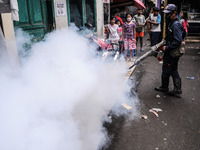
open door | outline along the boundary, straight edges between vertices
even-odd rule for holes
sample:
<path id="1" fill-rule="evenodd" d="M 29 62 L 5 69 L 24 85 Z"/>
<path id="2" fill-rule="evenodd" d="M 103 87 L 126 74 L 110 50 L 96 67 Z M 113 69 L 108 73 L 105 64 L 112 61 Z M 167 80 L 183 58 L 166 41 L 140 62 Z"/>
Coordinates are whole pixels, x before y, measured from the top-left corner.
<path id="1" fill-rule="evenodd" d="M 19 12 L 19 22 L 14 22 L 15 27 L 20 28 L 21 28 L 25 31 L 26 31 L 30 34 L 34 35 L 34 37 L 35 41 L 40 40 L 44 37 L 45 34 L 51 30 L 52 30 L 53 24 L 53 16 L 52 5 L 51 0 L 18 0 Z"/>

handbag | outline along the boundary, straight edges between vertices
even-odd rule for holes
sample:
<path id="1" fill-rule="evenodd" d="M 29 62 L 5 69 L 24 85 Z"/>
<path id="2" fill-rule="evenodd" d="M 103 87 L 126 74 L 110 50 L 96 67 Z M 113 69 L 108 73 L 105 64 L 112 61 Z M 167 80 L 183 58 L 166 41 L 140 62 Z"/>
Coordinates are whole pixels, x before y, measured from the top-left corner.
<path id="1" fill-rule="evenodd" d="M 185 44 L 183 41 L 180 46 L 177 48 L 170 51 L 170 55 L 175 58 L 177 57 L 181 57 L 185 52 Z"/>

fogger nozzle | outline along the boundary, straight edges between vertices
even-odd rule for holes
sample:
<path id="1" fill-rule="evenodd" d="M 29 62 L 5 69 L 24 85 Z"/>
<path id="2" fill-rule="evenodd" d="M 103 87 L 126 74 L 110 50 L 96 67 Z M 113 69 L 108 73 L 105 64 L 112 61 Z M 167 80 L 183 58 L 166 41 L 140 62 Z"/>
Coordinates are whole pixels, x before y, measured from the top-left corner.
<path id="1" fill-rule="evenodd" d="M 139 63 L 145 59 L 150 56 L 154 56 L 158 54 L 157 49 L 164 45 L 165 44 L 165 40 L 163 39 L 161 42 L 151 47 L 149 51 L 148 51 L 144 54 L 135 60 L 134 64 L 129 67 L 129 69 L 133 68 L 134 66 L 139 64 Z"/>

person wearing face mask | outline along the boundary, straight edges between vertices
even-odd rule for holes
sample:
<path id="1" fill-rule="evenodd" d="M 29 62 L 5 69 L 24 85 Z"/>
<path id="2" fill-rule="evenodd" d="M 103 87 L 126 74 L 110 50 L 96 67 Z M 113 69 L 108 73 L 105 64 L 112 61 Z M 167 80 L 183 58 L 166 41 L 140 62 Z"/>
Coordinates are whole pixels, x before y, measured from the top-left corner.
<path id="1" fill-rule="evenodd" d="M 181 79 L 178 72 L 178 65 L 179 57 L 173 57 L 171 54 L 172 50 L 178 49 L 181 44 L 184 37 L 184 29 L 182 25 L 180 23 L 177 17 L 177 7 L 173 4 L 168 4 L 166 8 L 163 12 L 166 14 L 168 26 L 167 32 L 165 40 L 166 40 L 166 45 L 160 48 L 164 53 L 163 60 L 162 73 L 161 77 L 162 81 L 162 85 L 159 87 L 155 88 L 155 90 L 160 91 L 166 91 L 171 95 L 181 94 L 182 93 L 181 86 Z M 168 89 L 169 84 L 169 80 L 170 76 L 172 76 L 174 85 L 174 89 L 168 92 L 169 88 Z"/>
<path id="2" fill-rule="evenodd" d="M 132 54 L 133 50 L 137 49 L 136 48 L 136 27 L 135 23 L 134 23 L 130 20 L 132 20 L 132 15 L 128 13 L 126 15 L 126 20 L 128 21 L 123 24 L 122 38 L 124 41 L 125 58 L 127 61 L 127 53 L 129 49 L 130 55 L 130 61 L 132 61 Z"/>

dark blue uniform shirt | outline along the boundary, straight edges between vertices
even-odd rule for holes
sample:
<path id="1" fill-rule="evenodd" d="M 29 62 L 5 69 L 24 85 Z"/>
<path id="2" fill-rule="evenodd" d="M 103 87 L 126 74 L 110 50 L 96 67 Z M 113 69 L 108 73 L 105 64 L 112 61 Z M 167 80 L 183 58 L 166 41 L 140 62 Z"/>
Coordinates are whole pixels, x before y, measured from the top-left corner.
<path id="1" fill-rule="evenodd" d="M 179 47 L 180 46 L 182 42 L 182 38 L 183 26 L 179 23 L 178 19 L 176 19 L 172 21 L 169 25 L 166 38 L 166 53 L 169 53 L 169 51 Z"/>

